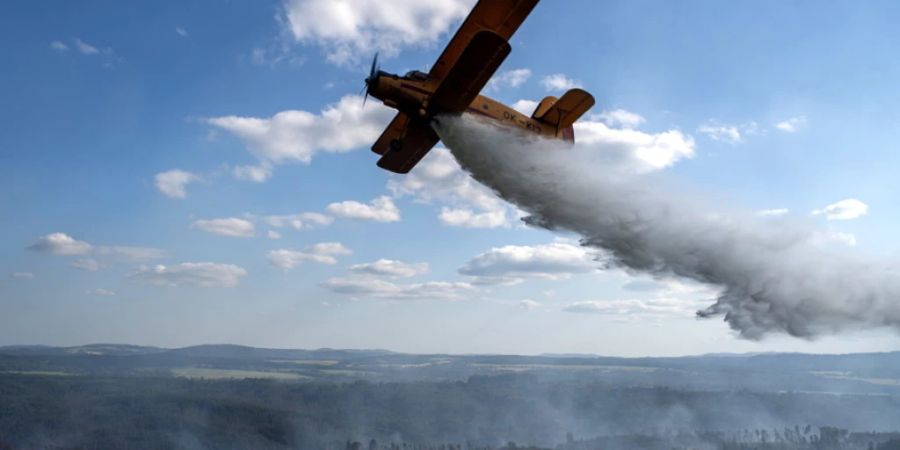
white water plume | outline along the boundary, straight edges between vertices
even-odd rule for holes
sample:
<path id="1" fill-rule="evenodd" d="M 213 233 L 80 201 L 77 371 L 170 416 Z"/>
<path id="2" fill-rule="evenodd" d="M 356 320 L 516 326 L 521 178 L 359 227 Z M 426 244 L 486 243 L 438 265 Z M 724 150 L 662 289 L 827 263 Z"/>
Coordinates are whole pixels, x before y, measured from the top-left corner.
<path id="1" fill-rule="evenodd" d="M 697 197 L 672 188 L 655 176 L 627 174 L 604 161 L 604 149 L 594 145 L 568 147 L 565 143 L 522 135 L 465 117 L 440 117 L 434 126 L 447 147 L 472 176 L 529 214 L 524 220 L 529 224 L 552 230 L 568 230 L 582 235 L 582 244 L 605 251 L 611 263 L 629 270 L 661 276 L 683 277 L 719 287 L 721 291 L 711 306 L 697 313 L 699 317 L 721 316 L 742 338 L 757 339 L 774 331 L 806 338 L 844 330 L 886 326 L 900 331 L 900 278 L 895 265 L 865 259 L 842 252 L 830 251 L 821 245 L 822 232 L 807 224 L 761 218 L 748 213 L 711 213 Z"/>

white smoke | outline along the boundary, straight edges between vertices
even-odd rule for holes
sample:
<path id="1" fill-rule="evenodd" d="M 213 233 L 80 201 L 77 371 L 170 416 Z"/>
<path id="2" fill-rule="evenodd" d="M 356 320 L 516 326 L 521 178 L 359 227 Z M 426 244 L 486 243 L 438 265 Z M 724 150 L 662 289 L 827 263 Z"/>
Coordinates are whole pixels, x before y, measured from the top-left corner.
<path id="1" fill-rule="evenodd" d="M 882 326 L 900 329 L 900 277 L 895 266 L 836 252 L 822 246 L 822 233 L 808 225 L 758 217 L 749 213 L 714 214 L 702 208 L 697 196 L 685 194 L 652 175 L 629 175 L 606 164 L 602 148 L 570 147 L 565 143 L 526 136 L 465 117 L 441 117 L 433 126 L 447 146 L 470 175 L 528 213 L 525 222 L 548 229 L 573 231 L 583 236 L 582 244 L 606 251 L 610 263 L 632 271 L 688 278 L 722 288 L 712 305 L 696 314 L 700 317 L 724 316 L 724 320 L 743 337 L 756 340 L 773 331 L 808 338 L 843 330 Z"/>

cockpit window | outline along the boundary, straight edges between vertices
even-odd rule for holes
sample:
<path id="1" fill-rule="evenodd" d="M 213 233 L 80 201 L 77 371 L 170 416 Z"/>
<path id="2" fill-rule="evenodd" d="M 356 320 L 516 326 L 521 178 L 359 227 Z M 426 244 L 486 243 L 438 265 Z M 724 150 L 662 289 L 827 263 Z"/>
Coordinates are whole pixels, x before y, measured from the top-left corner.
<path id="1" fill-rule="evenodd" d="M 404 76 L 404 78 L 421 81 L 426 79 L 427 78 L 427 74 L 423 72 L 415 70 L 407 72 Z"/>

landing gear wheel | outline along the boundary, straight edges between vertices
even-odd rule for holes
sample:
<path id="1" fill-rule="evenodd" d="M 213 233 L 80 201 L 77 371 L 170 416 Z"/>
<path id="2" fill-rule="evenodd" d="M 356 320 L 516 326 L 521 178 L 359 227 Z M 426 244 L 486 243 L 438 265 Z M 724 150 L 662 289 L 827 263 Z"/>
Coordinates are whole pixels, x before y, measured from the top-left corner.
<path id="1" fill-rule="evenodd" d="M 402 143 L 399 139 L 394 139 L 390 141 L 389 146 L 391 151 L 395 151 L 396 152 L 401 150 L 402 148 Z"/>

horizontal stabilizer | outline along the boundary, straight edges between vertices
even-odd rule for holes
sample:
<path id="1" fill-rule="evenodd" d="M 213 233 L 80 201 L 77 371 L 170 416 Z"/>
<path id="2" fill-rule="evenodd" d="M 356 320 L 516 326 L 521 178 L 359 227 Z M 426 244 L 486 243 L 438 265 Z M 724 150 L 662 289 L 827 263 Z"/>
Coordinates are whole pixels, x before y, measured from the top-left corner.
<path id="1" fill-rule="evenodd" d="M 594 105 L 595 101 L 591 94 L 581 89 L 576 88 L 568 91 L 542 114 L 538 115 L 540 108 L 544 104 L 543 100 L 540 106 L 535 112 L 535 119 L 553 126 L 557 127 L 557 130 L 566 128 L 570 126 Z"/>

